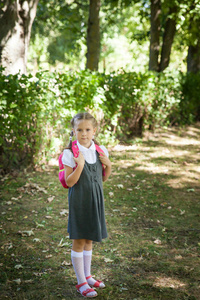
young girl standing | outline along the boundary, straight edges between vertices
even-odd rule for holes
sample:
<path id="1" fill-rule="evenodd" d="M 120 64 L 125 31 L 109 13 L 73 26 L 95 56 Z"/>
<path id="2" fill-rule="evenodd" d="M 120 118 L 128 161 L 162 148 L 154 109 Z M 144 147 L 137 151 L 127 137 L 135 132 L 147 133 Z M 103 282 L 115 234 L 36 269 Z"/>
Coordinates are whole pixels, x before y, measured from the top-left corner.
<path id="1" fill-rule="evenodd" d="M 97 297 L 97 292 L 90 287 L 105 288 L 103 282 L 94 279 L 91 275 L 92 245 L 92 241 L 101 242 L 107 235 L 104 211 L 104 202 L 102 182 L 107 180 L 111 172 L 111 163 L 108 157 L 108 150 L 103 146 L 101 146 L 102 152 L 100 155 L 96 150 L 94 138 L 97 128 L 97 123 L 94 117 L 88 113 L 79 113 L 71 120 L 72 130 L 70 138 L 69 148 L 64 150 L 62 161 L 65 167 L 65 181 L 69 188 L 68 201 L 69 199 L 69 211 L 68 230 L 70 237 L 73 241 L 71 255 L 72 263 L 77 277 L 78 285 L 76 285 L 77 291 L 81 293 L 84 297 Z M 70 149 L 72 146 L 72 135 L 76 137 L 79 150 L 79 155 L 76 159 Z M 102 172 L 102 164 L 104 167 L 104 172 Z"/>

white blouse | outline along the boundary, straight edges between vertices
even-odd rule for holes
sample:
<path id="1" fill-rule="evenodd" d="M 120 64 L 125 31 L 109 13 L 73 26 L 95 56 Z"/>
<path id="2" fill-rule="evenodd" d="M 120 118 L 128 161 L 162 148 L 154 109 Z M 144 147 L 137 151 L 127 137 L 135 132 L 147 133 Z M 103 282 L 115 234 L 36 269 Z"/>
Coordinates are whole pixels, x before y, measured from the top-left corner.
<path id="1" fill-rule="evenodd" d="M 87 148 L 83 146 L 77 141 L 77 146 L 78 144 L 79 151 L 81 151 L 83 155 L 85 160 L 90 164 L 92 164 L 96 162 L 96 149 L 93 140 L 91 146 L 88 148 Z M 73 158 L 74 157 L 72 152 L 68 149 L 65 149 L 63 153 L 62 161 L 64 165 L 74 168 L 76 166 L 75 162 Z M 106 155 L 108 157 L 109 155 L 108 150 L 104 147 L 106 146 L 101 145 L 100 147 Z"/>

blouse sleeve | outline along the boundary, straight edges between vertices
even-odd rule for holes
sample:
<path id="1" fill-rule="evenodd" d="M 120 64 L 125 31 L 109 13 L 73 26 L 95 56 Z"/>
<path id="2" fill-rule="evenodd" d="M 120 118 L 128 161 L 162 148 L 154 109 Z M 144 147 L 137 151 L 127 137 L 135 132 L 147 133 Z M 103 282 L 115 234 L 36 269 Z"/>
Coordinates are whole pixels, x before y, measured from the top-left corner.
<path id="1" fill-rule="evenodd" d="M 74 161 L 72 152 L 68 149 L 65 149 L 63 153 L 62 162 L 63 164 L 72 168 L 74 168 L 76 165 Z"/>
<path id="2" fill-rule="evenodd" d="M 106 155 L 108 158 L 109 156 L 109 155 L 108 151 L 105 146 L 101 145 L 100 146 L 100 147 Z"/>

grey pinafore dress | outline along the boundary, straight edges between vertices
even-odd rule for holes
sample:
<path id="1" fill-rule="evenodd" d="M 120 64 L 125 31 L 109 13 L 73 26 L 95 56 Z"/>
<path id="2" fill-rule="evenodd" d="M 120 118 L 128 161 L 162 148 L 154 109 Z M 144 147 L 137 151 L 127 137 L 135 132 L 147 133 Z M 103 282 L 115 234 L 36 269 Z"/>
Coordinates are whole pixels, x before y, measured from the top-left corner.
<path id="1" fill-rule="evenodd" d="M 90 164 L 85 161 L 84 167 L 80 177 L 77 183 L 73 187 L 69 188 L 68 200 L 69 202 L 69 209 L 68 230 L 70 239 L 86 239 L 98 242 L 107 237 L 107 232 L 105 220 L 104 205 L 104 201 L 102 179 L 102 165 L 99 159 L 99 155 L 96 150 L 96 157 L 97 155 L 96 163 Z"/>

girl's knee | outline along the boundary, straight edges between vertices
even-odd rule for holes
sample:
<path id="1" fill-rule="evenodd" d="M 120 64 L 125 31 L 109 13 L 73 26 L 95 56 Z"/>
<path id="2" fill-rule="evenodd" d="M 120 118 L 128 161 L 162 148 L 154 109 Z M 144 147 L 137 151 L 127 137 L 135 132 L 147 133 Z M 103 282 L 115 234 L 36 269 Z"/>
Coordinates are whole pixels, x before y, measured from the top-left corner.
<path id="1" fill-rule="evenodd" d="M 85 245 L 85 246 L 84 250 L 88 250 L 86 251 L 92 250 L 92 240 L 86 240 Z"/>
<path id="2" fill-rule="evenodd" d="M 72 250 L 77 252 L 81 252 L 83 251 L 85 247 L 86 241 L 85 239 L 77 239 L 73 240 L 73 243 Z"/>

